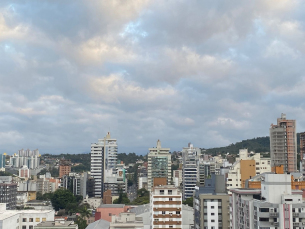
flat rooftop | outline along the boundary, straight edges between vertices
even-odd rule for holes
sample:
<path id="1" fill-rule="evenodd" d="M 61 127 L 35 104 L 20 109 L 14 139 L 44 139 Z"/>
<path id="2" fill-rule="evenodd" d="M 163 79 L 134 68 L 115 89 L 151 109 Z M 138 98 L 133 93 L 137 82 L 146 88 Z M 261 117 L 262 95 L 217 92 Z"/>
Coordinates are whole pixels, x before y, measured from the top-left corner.
<path id="1" fill-rule="evenodd" d="M 14 216 L 18 214 L 33 214 L 33 215 L 41 213 L 47 213 L 54 212 L 54 210 L 7 210 L 3 211 L 0 211 L 0 220 L 3 220 Z"/>

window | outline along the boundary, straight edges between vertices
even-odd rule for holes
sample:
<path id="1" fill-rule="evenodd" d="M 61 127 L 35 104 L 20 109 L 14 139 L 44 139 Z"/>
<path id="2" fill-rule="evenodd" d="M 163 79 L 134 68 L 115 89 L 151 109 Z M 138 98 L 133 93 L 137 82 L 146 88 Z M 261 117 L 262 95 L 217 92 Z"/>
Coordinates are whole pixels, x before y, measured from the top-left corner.
<path id="1" fill-rule="evenodd" d="M 171 195 L 172 195 L 172 190 L 168 190 L 168 194 Z"/>
<path id="2" fill-rule="evenodd" d="M 112 216 L 112 213 L 109 213 L 109 216 Z"/>
<path id="3" fill-rule="evenodd" d="M 215 213 L 211 213 L 211 215 L 215 215 Z"/>
<path id="4" fill-rule="evenodd" d="M 25 218 L 23 218 L 22 222 L 27 222 L 27 219 Z"/>
<path id="5" fill-rule="evenodd" d="M 36 218 L 36 222 L 40 222 L 40 218 Z"/>
<path id="6" fill-rule="evenodd" d="M 180 211 L 176 211 L 176 214 L 180 214 Z"/>
<path id="7" fill-rule="evenodd" d="M 17 223 L 19 223 L 19 217 L 17 220 Z"/>
<path id="8" fill-rule="evenodd" d="M 42 221 L 45 222 L 46 220 L 46 218 L 42 218 Z"/>
<path id="9" fill-rule="evenodd" d="M 164 190 L 160 190 L 160 195 L 164 195 Z"/>
<path id="10" fill-rule="evenodd" d="M 26 226 L 22 226 L 22 229 L 26 229 Z"/>
<path id="11" fill-rule="evenodd" d="M 174 199 L 170 198 L 169 197 L 169 201 L 172 201 Z"/>
<path id="12" fill-rule="evenodd" d="M 29 218 L 29 222 L 33 222 L 33 218 Z"/>
<path id="13" fill-rule="evenodd" d="M 163 211 L 162 210 L 162 214 L 165 214 L 167 212 Z"/>
<path id="14" fill-rule="evenodd" d="M 211 205 L 211 209 L 214 209 L 216 207 L 212 206 Z"/>
<path id="15" fill-rule="evenodd" d="M 33 229 L 33 226 L 29 226 L 29 229 Z"/>

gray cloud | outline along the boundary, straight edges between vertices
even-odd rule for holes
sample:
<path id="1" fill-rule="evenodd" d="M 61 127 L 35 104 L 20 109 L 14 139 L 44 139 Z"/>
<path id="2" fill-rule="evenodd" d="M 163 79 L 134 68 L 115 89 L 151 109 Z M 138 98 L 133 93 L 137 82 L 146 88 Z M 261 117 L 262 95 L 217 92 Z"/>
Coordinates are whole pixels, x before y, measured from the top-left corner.
<path id="1" fill-rule="evenodd" d="M 72 153 L 89 152 L 91 143 L 104 136 L 108 130 L 118 139 L 120 152 L 146 153 L 148 148 L 154 146 L 157 139 L 161 139 L 162 145 L 177 150 L 192 141 L 196 146 L 205 148 L 224 145 L 244 139 L 268 135 L 270 123 L 275 123 L 281 112 L 287 113 L 288 118 L 297 119 L 297 131 L 304 131 L 304 87 L 305 19 L 301 9 L 304 4 L 301 0 L 217 1 L 183 1 L 136 0 L 116 1 L 66 1 L 62 2 L 46 1 L 21 2 L 17 1 L 1 1 L 0 6 L 0 147 L 1 152 L 13 153 L 22 148 L 39 148 L 42 153 Z"/>

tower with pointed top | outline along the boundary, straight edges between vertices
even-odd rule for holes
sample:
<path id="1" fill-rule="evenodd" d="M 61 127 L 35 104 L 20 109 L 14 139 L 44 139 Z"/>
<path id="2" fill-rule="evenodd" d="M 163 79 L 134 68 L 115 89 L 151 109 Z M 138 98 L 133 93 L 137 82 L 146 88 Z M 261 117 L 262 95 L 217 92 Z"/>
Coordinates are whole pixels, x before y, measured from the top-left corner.
<path id="1" fill-rule="evenodd" d="M 171 155 L 169 152 L 170 148 L 162 148 L 161 146 L 161 142 L 159 139 L 157 142 L 157 147 L 155 148 L 149 148 L 148 159 L 148 191 L 151 191 L 153 186 L 157 183 L 165 185 L 164 184 L 164 183 L 169 185 L 171 182 Z"/>

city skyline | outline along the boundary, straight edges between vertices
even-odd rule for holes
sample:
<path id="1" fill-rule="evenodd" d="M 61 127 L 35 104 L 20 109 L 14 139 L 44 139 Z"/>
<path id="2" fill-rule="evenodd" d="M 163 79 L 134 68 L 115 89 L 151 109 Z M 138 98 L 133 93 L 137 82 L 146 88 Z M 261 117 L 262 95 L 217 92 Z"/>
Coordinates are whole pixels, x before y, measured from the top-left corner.
<path id="1" fill-rule="evenodd" d="M 210 148 L 224 146 L 246 139 L 268 136 L 270 125 L 282 112 L 297 122 L 297 132 L 305 132 L 304 103 L 304 57 L 305 19 L 302 9 L 305 3 L 300 0 L 287 1 L 278 0 L 247 2 L 239 0 L 232 2 L 220 1 L 185 1 L 131 0 L 127 1 L 89 1 L 39 2 L 2 1 L 0 5 L 0 142 L 0 152 L 11 154 L 22 148 L 39 149 L 42 154 L 77 153 L 90 152 L 90 144 L 103 137 L 109 131 L 118 142 L 118 152 L 146 154 L 159 138 L 163 146 L 178 151 L 191 141 L 195 147 Z"/>

